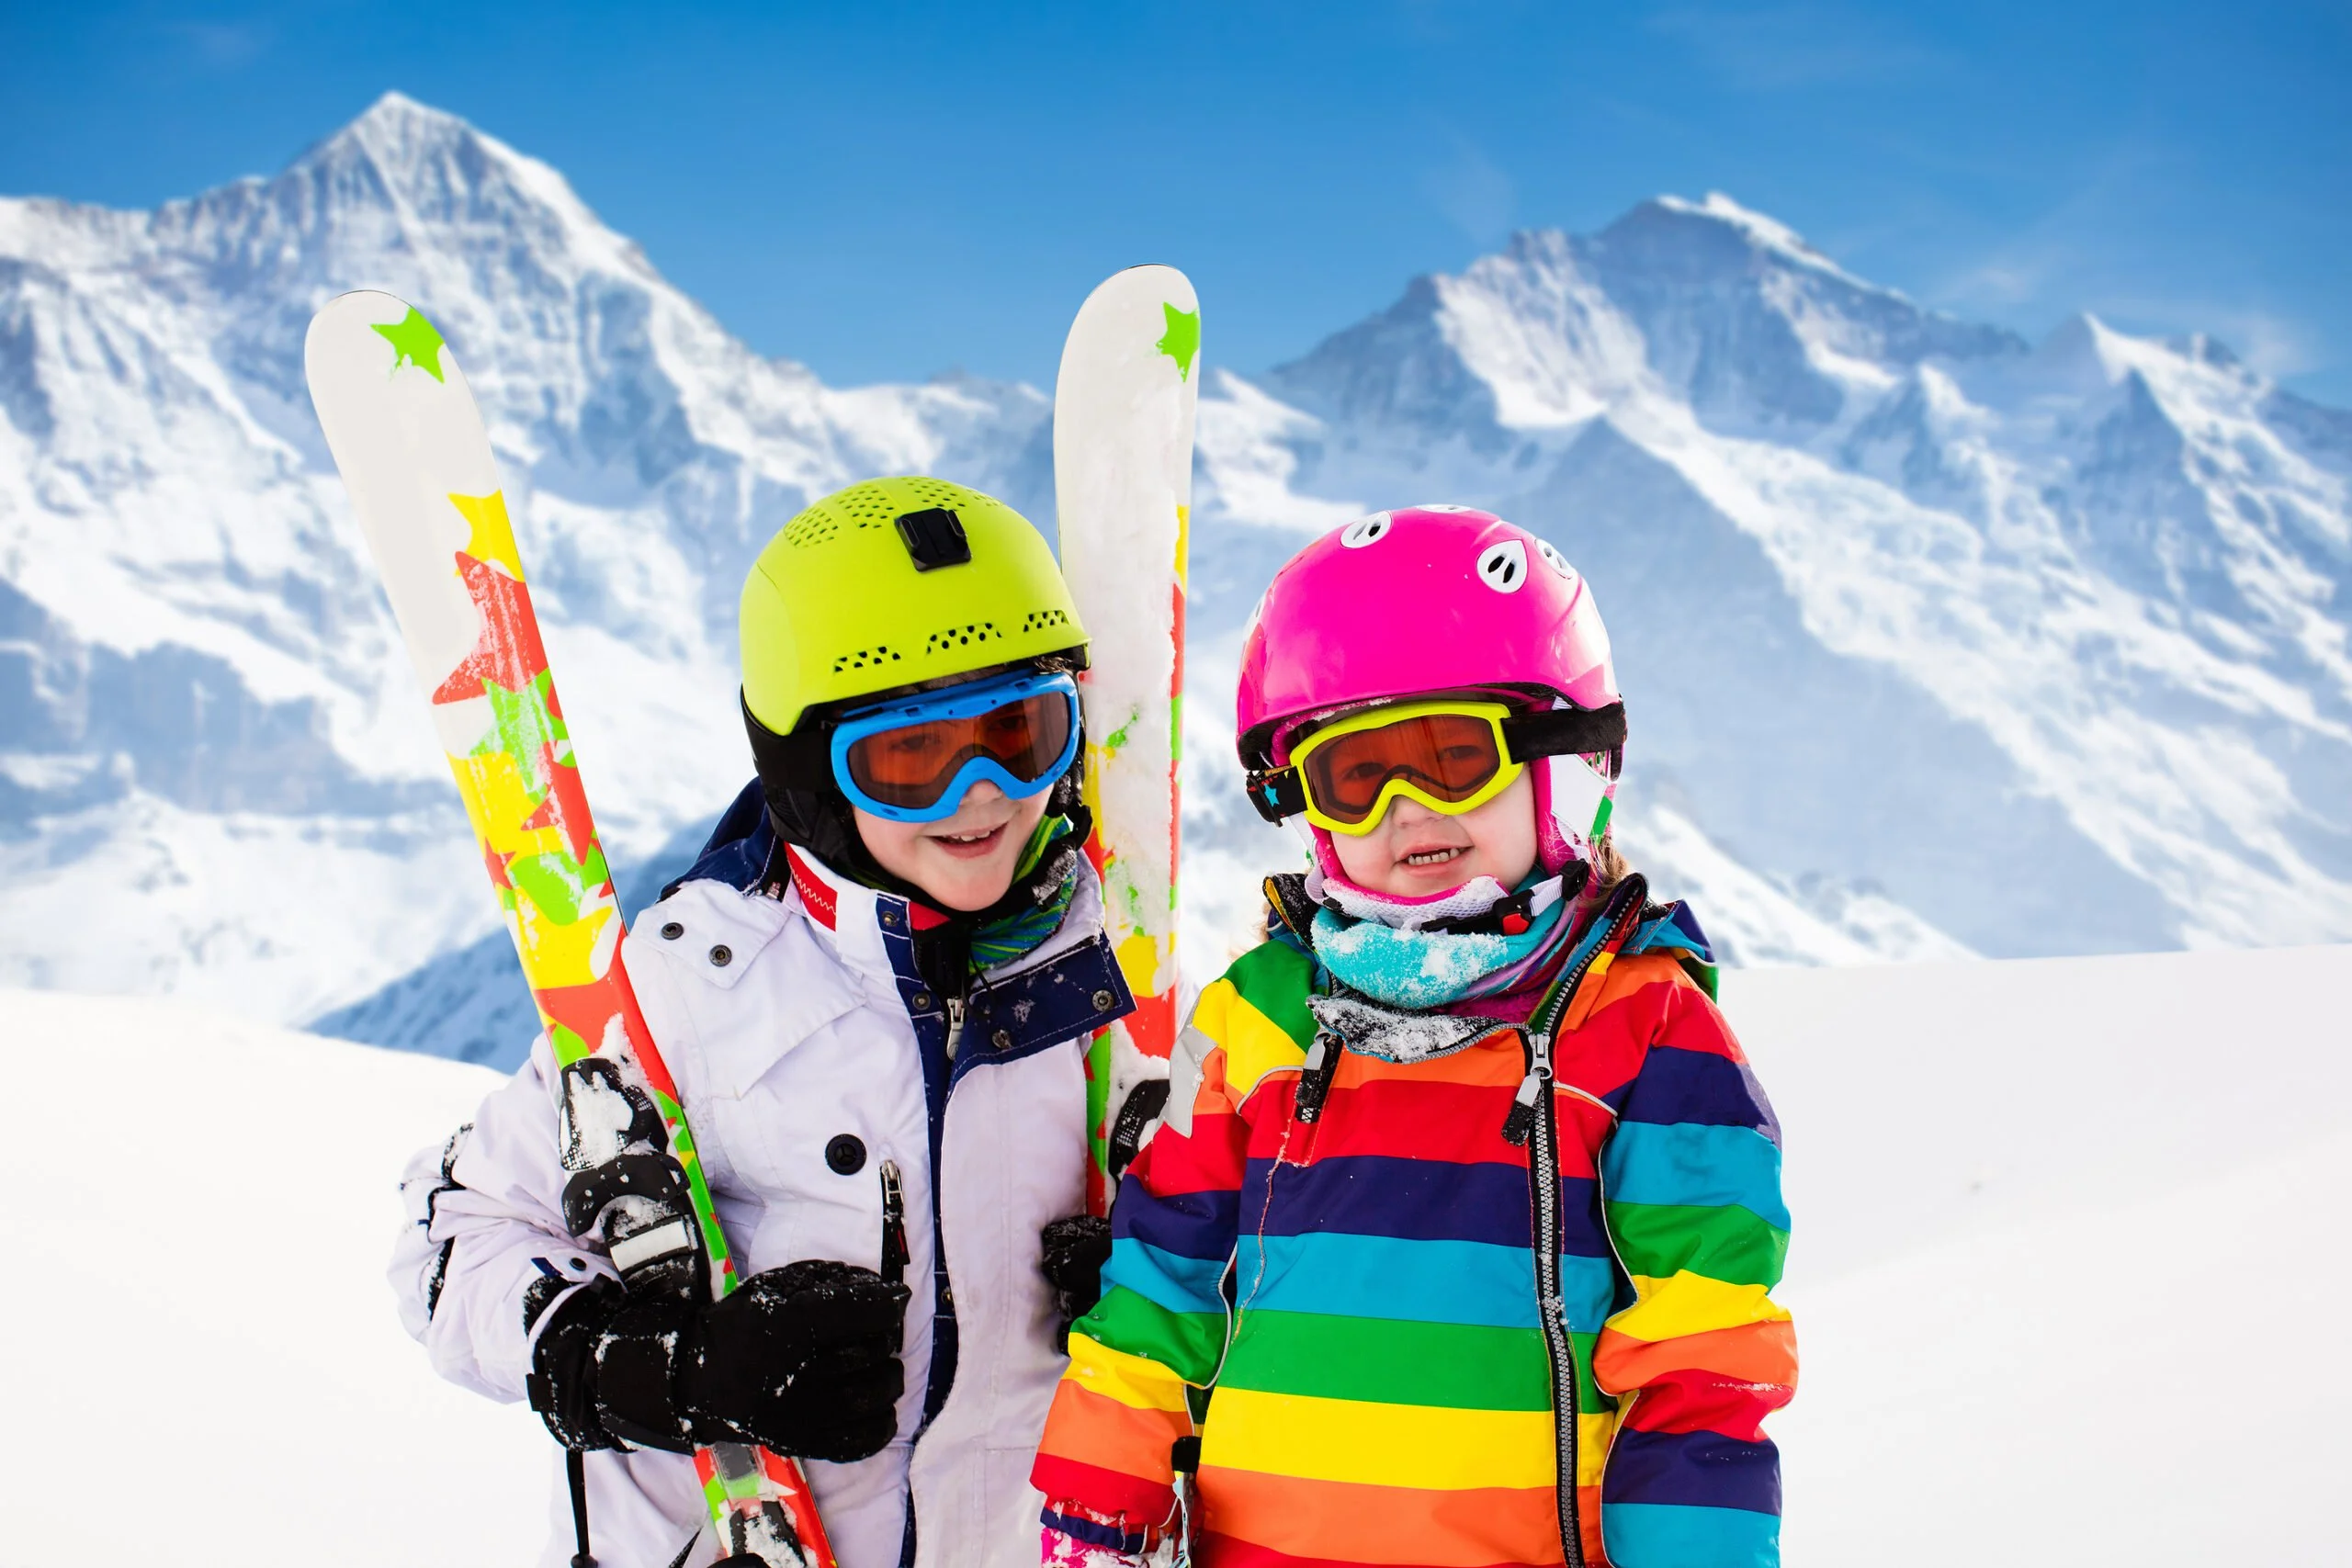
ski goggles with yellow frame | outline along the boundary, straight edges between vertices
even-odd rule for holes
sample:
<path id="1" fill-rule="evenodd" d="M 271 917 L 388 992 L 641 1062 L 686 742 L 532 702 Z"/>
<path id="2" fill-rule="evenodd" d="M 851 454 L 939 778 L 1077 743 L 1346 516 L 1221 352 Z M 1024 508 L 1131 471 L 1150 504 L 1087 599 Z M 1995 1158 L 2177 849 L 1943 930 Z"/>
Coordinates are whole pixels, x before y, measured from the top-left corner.
<path id="1" fill-rule="evenodd" d="M 1476 809 L 1512 786 L 1529 762 L 1544 756 L 1577 754 L 1607 757 L 1606 772 L 1613 776 L 1625 732 L 1623 703 L 1594 710 L 1566 708 L 1524 713 L 1500 702 L 1440 699 L 1382 705 L 1350 715 L 1312 731 L 1294 748 L 1285 767 L 1250 773 L 1245 787 L 1261 817 L 1274 822 L 1303 813 L 1311 824 L 1353 837 L 1372 832 L 1396 798 L 1409 798 L 1440 814 L 1459 816 Z"/>

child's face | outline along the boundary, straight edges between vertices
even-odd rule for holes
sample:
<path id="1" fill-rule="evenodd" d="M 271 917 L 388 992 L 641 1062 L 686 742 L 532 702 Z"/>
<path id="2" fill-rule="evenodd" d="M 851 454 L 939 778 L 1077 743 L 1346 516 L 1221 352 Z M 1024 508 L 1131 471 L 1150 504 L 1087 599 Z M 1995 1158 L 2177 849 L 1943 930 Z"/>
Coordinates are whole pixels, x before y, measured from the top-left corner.
<path id="1" fill-rule="evenodd" d="M 1406 796 L 1396 797 L 1371 833 L 1329 835 L 1342 871 L 1351 882 L 1373 892 L 1406 897 L 1441 894 L 1484 874 L 1513 888 L 1535 867 L 1538 856 L 1532 770 L 1522 770 L 1520 777 L 1496 797 L 1465 815 L 1442 815 Z"/>
<path id="2" fill-rule="evenodd" d="M 1050 790 L 1019 800 L 1009 799 L 993 783 L 976 782 L 953 817 L 932 822 L 897 822 L 852 808 L 859 836 L 877 863 L 893 875 L 919 888 L 945 909 L 967 912 L 987 908 L 1008 892 L 1023 850 L 1049 806 Z"/>

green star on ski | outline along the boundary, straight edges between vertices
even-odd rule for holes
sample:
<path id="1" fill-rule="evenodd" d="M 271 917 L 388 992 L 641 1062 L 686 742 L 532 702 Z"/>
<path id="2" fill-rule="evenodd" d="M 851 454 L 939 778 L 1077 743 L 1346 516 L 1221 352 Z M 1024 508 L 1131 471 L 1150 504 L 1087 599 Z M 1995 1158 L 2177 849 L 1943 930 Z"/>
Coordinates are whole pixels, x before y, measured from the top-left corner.
<path id="1" fill-rule="evenodd" d="M 383 336 L 396 349 L 395 372 L 404 364 L 413 364 L 424 370 L 437 381 L 447 383 L 437 357 L 445 341 L 429 321 L 412 306 L 406 317 L 397 323 L 374 325 L 372 330 Z"/>
<path id="2" fill-rule="evenodd" d="M 548 700 L 552 689 L 550 674 L 543 671 L 522 692 L 511 691 L 489 681 L 482 682 L 482 693 L 492 707 L 493 729 L 476 749 L 476 755 L 503 752 L 514 759 L 525 785 L 534 801 L 544 796 L 553 783 L 547 775 L 548 755 L 569 738 L 567 728 Z"/>
<path id="3" fill-rule="evenodd" d="M 1197 311 L 1182 311 L 1171 303 L 1163 303 L 1166 333 L 1155 344 L 1156 349 L 1174 360 L 1180 371 L 1180 379 L 1187 379 L 1199 345 L 1199 315 Z"/>

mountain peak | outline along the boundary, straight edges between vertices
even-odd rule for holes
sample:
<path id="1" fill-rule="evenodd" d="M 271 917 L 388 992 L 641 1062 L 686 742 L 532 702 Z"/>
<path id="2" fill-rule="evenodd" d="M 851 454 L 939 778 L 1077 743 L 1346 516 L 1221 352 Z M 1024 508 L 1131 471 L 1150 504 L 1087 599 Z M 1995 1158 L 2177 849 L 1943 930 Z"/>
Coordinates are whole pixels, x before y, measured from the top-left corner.
<path id="1" fill-rule="evenodd" d="M 517 150 L 457 115 L 394 90 L 382 94 L 355 118 L 303 153 L 268 185 L 300 213 L 306 227 L 334 230 L 334 211 L 363 218 L 352 232 L 377 254 L 402 250 L 422 256 L 528 252 L 537 265 L 559 276 L 582 269 L 602 270 L 646 282 L 652 274 L 632 243 L 607 228 L 555 168 Z"/>
<path id="2" fill-rule="evenodd" d="M 1747 252 L 1767 252 L 1780 258 L 1874 292 L 1890 292 L 1850 274 L 1808 243 L 1794 229 L 1718 191 L 1711 191 L 1699 202 L 1668 193 L 1641 203 L 1617 220 L 1605 233 L 1657 228 L 1686 229 L 1701 225 L 1732 240 Z"/>
<path id="3" fill-rule="evenodd" d="M 396 90 L 388 90 L 345 125 L 315 145 L 293 164 L 298 169 L 328 159 L 359 153 L 384 166 L 413 164 L 438 153 L 446 153 L 470 143 L 494 152 L 503 161 L 525 161 L 523 155 L 488 137 L 458 115 L 422 103 Z"/>
<path id="4" fill-rule="evenodd" d="M 356 126 L 368 122 L 416 119 L 443 123 L 462 128 L 467 123 L 452 113 L 434 107 L 412 97 L 397 89 L 388 89 L 351 123 Z"/>

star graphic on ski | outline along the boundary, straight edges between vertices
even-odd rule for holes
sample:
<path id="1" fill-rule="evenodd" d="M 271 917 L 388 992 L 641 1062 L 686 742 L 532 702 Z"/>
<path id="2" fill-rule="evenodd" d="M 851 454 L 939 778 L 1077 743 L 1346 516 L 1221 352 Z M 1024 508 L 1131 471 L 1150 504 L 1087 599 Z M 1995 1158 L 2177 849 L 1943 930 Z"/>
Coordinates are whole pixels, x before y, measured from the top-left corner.
<path id="1" fill-rule="evenodd" d="M 458 702 L 482 695 L 486 687 L 513 693 L 526 692 L 548 667 L 526 585 L 487 561 L 461 552 L 457 554 L 458 571 L 481 618 L 478 644 L 431 694 L 434 704 Z"/>
<path id="2" fill-rule="evenodd" d="M 446 343 L 432 323 L 413 306 L 400 322 L 373 325 L 372 330 L 385 338 L 395 348 L 394 373 L 404 364 L 413 365 L 427 372 L 437 382 L 447 383 L 439 360 L 439 352 Z"/>
<path id="3" fill-rule="evenodd" d="M 1166 331 L 1154 345 L 1157 351 L 1169 356 L 1175 362 L 1180 372 L 1180 380 L 1187 379 L 1199 345 L 1200 319 L 1198 311 L 1183 311 L 1172 303 L 1162 303 Z"/>
<path id="4" fill-rule="evenodd" d="M 566 760 L 558 760 L 551 747 L 540 761 L 548 785 L 547 795 L 530 817 L 520 825 L 526 830 L 554 828 L 562 833 L 574 863 L 585 866 L 594 858 L 602 863 L 586 797 L 577 767 Z"/>

